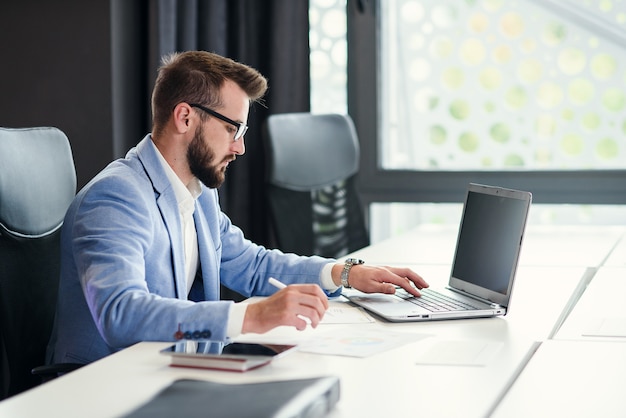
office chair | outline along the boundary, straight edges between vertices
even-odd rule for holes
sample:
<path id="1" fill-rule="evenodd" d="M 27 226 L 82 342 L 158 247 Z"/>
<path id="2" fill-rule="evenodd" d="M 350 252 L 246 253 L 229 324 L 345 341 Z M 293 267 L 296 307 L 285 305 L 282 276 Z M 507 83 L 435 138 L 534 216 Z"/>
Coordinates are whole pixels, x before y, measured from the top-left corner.
<path id="1" fill-rule="evenodd" d="M 60 228 L 67 209 L 76 192 L 76 177 L 74 164 L 68 139 L 63 132 L 55 128 L 38 128 L 12 129 L 0 128 L 0 362 L 2 373 L 0 384 L 0 400 L 40 384 L 43 376 L 34 375 L 30 370 L 45 363 L 45 354 L 54 319 L 59 276 L 60 252 Z M 72 370 L 77 365 L 60 365 L 56 367 L 44 367 L 38 371 L 43 374 Z"/>
<path id="2" fill-rule="evenodd" d="M 363 209 L 356 190 L 355 179 L 359 166 L 359 143 L 352 120 L 348 115 L 330 114 L 290 113 L 269 116 L 264 133 L 264 141 L 268 164 L 268 195 L 272 227 L 279 249 L 303 255 L 316 255 L 337 258 L 369 245 Z"/>

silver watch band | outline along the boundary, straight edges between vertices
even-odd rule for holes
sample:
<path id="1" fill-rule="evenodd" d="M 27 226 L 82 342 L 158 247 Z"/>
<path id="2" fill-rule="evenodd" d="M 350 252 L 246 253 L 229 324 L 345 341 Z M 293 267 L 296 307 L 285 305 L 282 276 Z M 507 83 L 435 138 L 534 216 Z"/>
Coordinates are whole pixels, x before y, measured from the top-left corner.
<path id="1" fill-rule="evenodd" d="M 364 263 L 364 261 L 360 259 L 352 258 L 348 258 L 345 262 L 341 275 L 341 283 L 344 288 L 351 288 L 351 286 L 349 282 L 349 275 L 351 268 L 355 265 L 359 265 Z"/>

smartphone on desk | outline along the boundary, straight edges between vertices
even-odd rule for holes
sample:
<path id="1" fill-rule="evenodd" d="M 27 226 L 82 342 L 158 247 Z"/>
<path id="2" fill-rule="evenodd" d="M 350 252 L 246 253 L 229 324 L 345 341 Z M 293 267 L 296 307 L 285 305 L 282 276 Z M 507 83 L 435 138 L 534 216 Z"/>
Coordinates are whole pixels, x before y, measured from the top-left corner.
<path id="1" fill-rule="evenodd" d="M 183 341 L 161 350 L 161 354 L 171 356 L 171 366 L 180 367 L 189 367 L 244 372 L 268 364 L 273 360 L 295 350 L 296 345 L 251 343 L 235 342 L 227 344 L 222 342 L 200 341 Z"/>

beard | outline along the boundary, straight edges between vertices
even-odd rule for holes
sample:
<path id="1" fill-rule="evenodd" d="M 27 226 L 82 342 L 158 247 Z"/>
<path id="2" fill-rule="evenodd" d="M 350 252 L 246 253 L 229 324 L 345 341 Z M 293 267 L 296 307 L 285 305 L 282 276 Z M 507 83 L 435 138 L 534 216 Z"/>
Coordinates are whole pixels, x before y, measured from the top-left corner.
<path id="1" fill-rule="evenodd" d="M 203 183 L 206 187 L 213 188 L 217 188 L 222 185 L 225 179 L 225 168 L 220 169 L 217 164 L 212 164 L 215 159 L 215 154 L 211 148 L 203 141 L 203 129 L 199 125 L 190 144 L 187 151 L 187 158 L 191 173 Z"/>

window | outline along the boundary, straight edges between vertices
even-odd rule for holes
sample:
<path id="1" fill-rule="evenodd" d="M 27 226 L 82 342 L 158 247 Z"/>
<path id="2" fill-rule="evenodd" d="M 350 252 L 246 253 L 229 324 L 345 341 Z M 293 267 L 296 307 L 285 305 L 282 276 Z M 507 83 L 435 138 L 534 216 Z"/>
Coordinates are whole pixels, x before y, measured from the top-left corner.
<path id="1" fill-rule="evenodd" d="M 370 213 L 370 230 L 373 242 L 423 222 L 457 223 L 465 187 L 471 181 L 533 191 L 535 204 L 531 213 L 539 223 L 626 223 L 626 169 L 626 0 L 415 0 L 353 1 L 311 0 L 312 100 L 321 91 L 319 109 L 329 109 L 338 96 L 341 66 L 331 68 L 319 79 L 321 63 L 332 62 L 333 45 L 344 45 L 339 34 L 341 7 L 347 15 L 348 62 L 348 109 L 357 127 L 362 144 L 361 189 Z M 327 19 L 326 24 L 335 37 L 323 36 L 323 16 L 334 15 L 335 23 Z"/>
<path id="2" fill-rule="evenodd" d="M 558 1 L 563 10 L 587 13 L 587 18 L 569 19 L 551 9 L 528 0 L 494 0 L 472 1 L 446 0 L 388 0 L 380 2 L 381 140 L 381 164 L 384 169 L 447 170 L 625 169 L 626 165 L 626 40 L 606 31 L 606 27 L 626 28 L 626 1 Z"/>
<path id="3" fill-rule="evenodd" d="M 347 114 L 347 51 L 346 30 L 347 26 L 346 15 L 346 0 L 310 0 L 309 12 L 310 30 L 309 40 L 310 46 L 311 100 L 311 112 L 316 113 L 332 113 Z"/>

